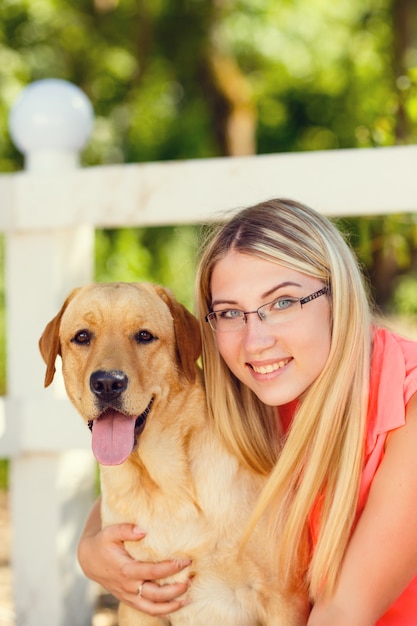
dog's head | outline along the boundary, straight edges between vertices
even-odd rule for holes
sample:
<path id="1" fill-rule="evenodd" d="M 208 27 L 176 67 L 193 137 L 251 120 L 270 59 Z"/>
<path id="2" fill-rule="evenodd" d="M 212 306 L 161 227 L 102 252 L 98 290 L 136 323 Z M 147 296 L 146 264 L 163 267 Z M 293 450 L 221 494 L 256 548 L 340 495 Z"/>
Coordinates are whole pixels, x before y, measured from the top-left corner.
<path id="1" fill-rule="evenodd" d="M 70 293 L 59 312 L 46 327 L 39 341 L 40 352 L 46 364 L 45 387 L 53 381 L 56 357 L 61 356 L 64 381 L 68 396 L 88 424 L 93 433 L 93 450 L 99 463 L 110 464 L 121 464 L 131 453 L 144 429 L 149 415 L 157 404 L 170 402 L 181 389 L 194 383 L 196 375 L 196 362 L 201 352 L 201 342 L 198 322 L 192 314 L 174 298 L 167 289 L 148 283 L 102 283 L 79 288 Z"/>

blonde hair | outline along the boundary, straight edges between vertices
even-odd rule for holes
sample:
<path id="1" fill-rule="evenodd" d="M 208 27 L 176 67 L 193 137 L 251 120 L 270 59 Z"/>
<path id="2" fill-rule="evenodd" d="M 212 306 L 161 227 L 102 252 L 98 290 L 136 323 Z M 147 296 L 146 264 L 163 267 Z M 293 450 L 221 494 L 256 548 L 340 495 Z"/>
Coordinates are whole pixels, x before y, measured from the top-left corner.
<path id="1" fill-rule="evenodd" d="M 251 529 L 266 511 L 272 521 L 271 532 L 280 532 L 280 545 L 277 563 L 287 584 L 300 584 L 300 576 L 308 586 L 313 601 L 323 589 L 330 591 L 334 588 L 354 522 L 363 461 L 368 397 L 371 343 L 371 313 L 363 278 L 353 253 L 336 227 L 326 218 L 309 208 L 291 200 L 275 199 L 244 209 L 214 230 L 202 254 L 197 279 L 196 303 L 203 334 L 203 362 L 211 420 L 230 449 L 249 467 L 268 476 L 252 518 Z M 232 249 L 241 253 L 253 255 L 320 279 L 329 287 L 331 312 L 331 343 L 328 359 L 320 375 L 306 392 L 297 410 L 284 445 L 274 430 L 274 409 L 263 405 L 251 390 L 237 380 L 222 360 L 217 349 L 215 334 L 203 319 L 211 307 L 211 278 L 214 266 Z M 319 531 L 316 547 L 312 555 L 308 536 L 309 521 L 313 508 L 318 506 L 320 511 Z"/>

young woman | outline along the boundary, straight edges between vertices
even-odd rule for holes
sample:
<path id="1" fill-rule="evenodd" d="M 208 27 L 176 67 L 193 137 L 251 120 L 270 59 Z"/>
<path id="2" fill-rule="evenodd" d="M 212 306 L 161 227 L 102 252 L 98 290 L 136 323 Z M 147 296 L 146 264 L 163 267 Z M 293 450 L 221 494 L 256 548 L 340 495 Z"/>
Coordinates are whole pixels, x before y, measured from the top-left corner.
<path id="1" fill-rule="evenodd" d="M 197 278 L 197 305 L 203 333 L 203 359 L 210 414 L 226 444 L 252 468 L 269 476 L 251 523 L 252 528 L 264 512 L 271 517 L 271 532 L 279 532 L 283 540 L 276 564 L 288 584 L 305 585 L 313 603 L 307 626 L 416 626 L 417 617 L 417 343 L 407 341 L 373 322 L 366 292 L 358 265 L 345 241 L 330 221 L 307 207 L 288 200 L 273 200 L 241 211 L 214 232 L 203 253 Z M 123 541 L 141 537 L 140 529 L 125 525 L 100 530 L 98 503 L 90 516 L 79 547 L 79 560 L 87 576 L 101 583 L 120 600 L 152 615 L 163 615 L 181 606 L 185 585 L 158 586 L 154 581 L 175 571 L 176 563 L 147 564 L 134 562 L 123 549 Z"/>

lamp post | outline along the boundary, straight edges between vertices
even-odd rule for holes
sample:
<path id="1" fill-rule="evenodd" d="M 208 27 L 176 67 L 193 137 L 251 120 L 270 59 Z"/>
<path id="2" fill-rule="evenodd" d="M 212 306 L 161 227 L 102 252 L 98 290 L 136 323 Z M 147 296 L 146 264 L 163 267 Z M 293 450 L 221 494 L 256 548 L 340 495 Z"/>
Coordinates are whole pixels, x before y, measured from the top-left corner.
<path id="1" fill-rule="evenodd" d="M 76 544 L 94 495 L 95 467 L 87 430 L 66 397 L 59 371 L 51 388 L 43 389 L 44 366 L 38 348 L 38 340 L 46 324 L 57 312 L 70 288 L 93 281 L 94 229 L 89 225 L 66 226 L 65 215 L 60 225 L 60 205 L 55 207 L 51 228 L 33 229 L 34 218 L 28 190 L 39 184 L 46 186 L 72 175 L 79 164 L 79 152 L 88 142 L 93 122 L 92 105 L 79 87 L 62 80 L 48 79 L 30 84 L 22 93 L 12 109 L 9 122 L 11 137 L 25 158 L 25 171 L 16 175 L 13 229 L 6 233 L 7 365 L 6 435 L 10 459 L 10 502 L 12 526 L 12 563 L 17 626 L 90 626 L 95 592 L 82 574 L 76 560 Z"/>

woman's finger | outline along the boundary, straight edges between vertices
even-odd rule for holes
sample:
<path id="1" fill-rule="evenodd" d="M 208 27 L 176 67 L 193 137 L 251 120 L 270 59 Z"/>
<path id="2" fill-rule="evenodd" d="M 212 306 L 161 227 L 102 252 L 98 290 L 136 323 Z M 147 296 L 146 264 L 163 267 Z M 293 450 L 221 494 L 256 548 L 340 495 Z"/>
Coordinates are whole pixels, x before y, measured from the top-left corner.
<path id="1" fill-rule="evenodd" d="M 189 581 L 182 583 L 175 583 L 163 585 L 160 585 L 152 581 L 147 580 L 139 585 L 137 594 L 139 598 L 155 603 L 166 603 L 174 601 L 180 601 L 180 597 L 189 589 Z"/>
<path id="2" fill-rule="evenodd" d="M 141 581 L 153 581 L 167 578 L 176 574 L 191 564 L 191 560 L 187 559 L 181 560 L 168 560 L 156 563 L 143 562 L 130 559 L 125 561 L 124 572 L 126 578 L 135 583 L 137 590 Z M 162 589 L 163 585 L 156 585 L 155 587 Z"/>
<path id="3" fill-rule="evenodd" d="M 169 584 L 160 586 L 152 581 L 144 581 L 136 584 L 135 591 L 131 593 L 125 593 L 119 599 L 125 604 L 133 608 L 154 616 L 164 616 L 177 610 L 189 602 L 185 594 L 189 587 L 189 582 Z"/>

